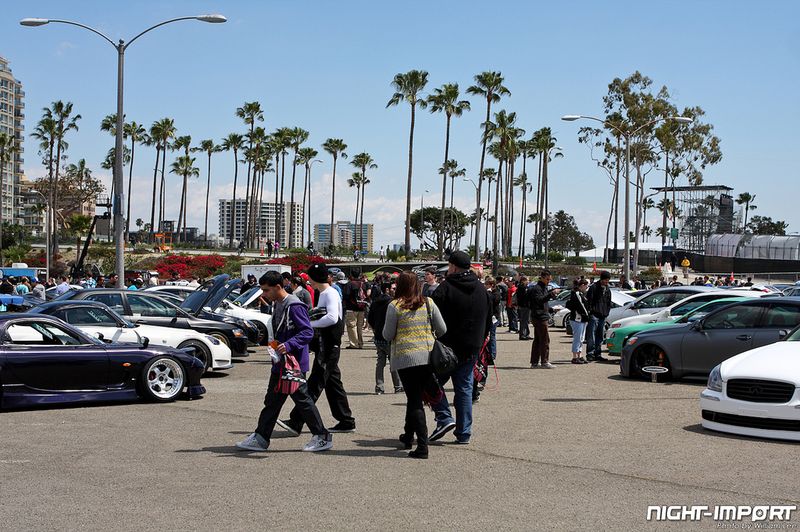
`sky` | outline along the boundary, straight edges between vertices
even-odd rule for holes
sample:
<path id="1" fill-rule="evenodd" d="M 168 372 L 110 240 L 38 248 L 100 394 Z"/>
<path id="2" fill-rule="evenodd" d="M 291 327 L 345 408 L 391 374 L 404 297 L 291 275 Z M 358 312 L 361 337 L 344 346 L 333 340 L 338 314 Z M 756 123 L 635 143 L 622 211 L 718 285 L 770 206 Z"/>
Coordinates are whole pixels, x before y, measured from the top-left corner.
<path id="1" fill-rule="evenodd" d="M 409 106 L 386 108 L 394 74 L 418 68 L 430 72 L 427 91 L 456 81 L 464 92 L 479 71 L 501 71 L 511 95 L 494 108 L 517 112 L 518 125 L 530 134 L 542 127 L 551 127 L 565 156 L 550 164 L 550 209 L 565 209 L 601 246 L 613 190 L 576 135 L 581 123 L 560 121 L 564 114 L 600 115 L 608 83 L 638 70 L 670 90 L 678 107 L 700 105 L 721 141 L 723 161 L 705 171 L 704 184 L 724 184 L 756 195 L 756 213 L 787 221 L 791 232 L 800 232 L 800 213 L 796 199 L 800 182 L 794 154 L 798 144 L 797 124 L 800 120 L 800 3 L 789 1 L 686 0 L 664 3 L 619 0 L 547 2 L 532 1 L 410 0 L 399 4 L 372 0 L 154 1 L 39 0 L 4 4 L 0 26 L 0 50 L 26 91 L 25 170 L 30 179 L 45 175 L 35 142 L 28 136 L 45 107 L 55 100 L 71 101 L 82 117 L 79 131 L 68 136 L 70 163 L 84 157 L 95 175 L 110 183 L 110 174 L 99 167 L 114 139 L 99 130 L 100 120 L 116 106 L 116 51 L 98 36 L 70 25 L 54 24 L 29 29 L 17 23 L 23 17 L 62 18 L 90 25 L 114 39 L 129 38 L 151 25 L 178 16 L 221 13 L 229 19 L 224 25 L 187 21 L 170 24 L 145 35 L 127 50 L 125 66 L 125 117 L 148 126 L 162 117 L 174 118 L 179 135 L 216 139 L 247 129 L 234 112 L 243 102 L 258 100 L 263 106 L 267 132 L 283 126 L 305 128 L 323 162 L 312 167 L 313 223 L 325 223 L 330 217 L 331 159 L 319 146 L 329 137 L 343 138 L 351 155 L 366 150 L 378 164 L 366 189 L 365 223 L 375 223 L 375 247 L 403 242 Z M 445 116 L 421 111 L 417 116 L 414 151 L 413 208 L 440 202 Z M 484 102 L 472 97 L 473 110 L 452 122 L 451 154 L 474 180 L 478 167 Z M 131 219 L 149 219 L 155 150 L 144 146 L 136 150 Z M 230 197 L 233 181 L 233 154 L 223 152 L 213 157 L 209 233 L 217 232 L 217 198 Z M 353 219 L 357 193 L 345 184 L 353 168 L 339 163 L 336 187 L 336 219 Z M 203 228 L 206 168 L 204 157 L 197 157 L 202 176 L 190 184 L 188 223 Z M 456 181 L 455 206 L 471 213 L 476 202 L 472 184 Z M 177 219 L 181 181 L 172 174 L 168 177 L 167 216 Z M 655 174 L 646 186 L 658 186 Z M 245 192 L 242 178 L 237 196 Z"/>

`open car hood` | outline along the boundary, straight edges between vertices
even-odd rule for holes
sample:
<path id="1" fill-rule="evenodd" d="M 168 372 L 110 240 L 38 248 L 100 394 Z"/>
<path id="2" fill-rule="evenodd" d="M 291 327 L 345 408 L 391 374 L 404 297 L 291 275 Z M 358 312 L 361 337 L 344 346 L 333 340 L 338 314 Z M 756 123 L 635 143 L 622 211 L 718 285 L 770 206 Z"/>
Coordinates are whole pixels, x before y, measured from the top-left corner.
<path id="1" fill-rule="evenodd" d="M 214 311 L 222 302 L 241 282 L 239 278 L 233 279 L 228 274 L 221 274 L 205 282 L 185 299 L 181 306 L 185 310 L 194 314 L 207 307 Z"/>

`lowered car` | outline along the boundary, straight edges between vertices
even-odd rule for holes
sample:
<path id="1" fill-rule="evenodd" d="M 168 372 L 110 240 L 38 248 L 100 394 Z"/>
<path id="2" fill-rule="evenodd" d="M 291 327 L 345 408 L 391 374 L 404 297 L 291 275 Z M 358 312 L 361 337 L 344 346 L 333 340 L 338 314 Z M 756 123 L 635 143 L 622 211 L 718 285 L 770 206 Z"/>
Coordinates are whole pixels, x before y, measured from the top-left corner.
<path id="1" fill-rule="evenodd" d="M 232 368 L 231 350 L 217 338 L 188 329 L 142 324 L 135 324 L 127 320 L 102 303 L 88 300 L 71 300 L 50 302 L 31 309 L 31 313 L 44 314 L 56 317 L 85 332 L 107 342 L 140 343 L 146 336 L 150 344 L 191 350 L 196 357 L 202 361 L 206 369 L 220 370 Z"/>
<path id="2" fill-rule="evenodd" d="M 98 401 L 132 400 L 140 397 L 157 402 L 173 401 L 185 390 L 189 398 L 202 396 L 205 392 L 200 380 L 205 368 L 201 361 L 189 353 L 176 349 L 150 345 L 146 342 L 135 344 L 107 344 L 53 317 L 39 314 L 10 314 L 0 316 L 0 409 L 53 404 Z"/>
<path id="3" fill-rule="evenodd" d="M 613 312 L 625 306 L 636 299 L 626 293 L 612 289 L 611 292 L 612 305 L 611 311 Z M 554 321 L 555 326 L 560 327 L 565 327 L 568 335 L 572 334 L 571 326 L 568 319 L 570 312 L 568 309 L 564 308 L 555 314 Z"/>
<path id="4" fill-rule="evenodd" d="M 700 395 L 702 426 L 711 430 L 747 436 L 800 441 L 800 326 L 788 334 L 785 340 L 747 351 L 726 360 L 712 369 L 705 389 Z"/>
<path id="5" fill-rule="evenodd" d="M 215 319 L 197 317 L 170 303 L 151 292 L 120 289 L 86 289 L 75 292 L 69 292 L 61 296 L 57 301 L 72 300 L 88 300 L 102 303 L 132 322 L 174 328 L 190 329 L 215 337 L 231 349 L 234 356 L 248 356 L 247 348 L 249 344 L 247 333 L 242 327 L 247 327 L 239 319 L 210 314 L 204 314 Z M 250 326 L 253 335 L 258 334 L 254 327 Z"/>
<path id="6" fill-rule="evenodd" d="M 145 288 L 145 291 L 154 292 L 162 296 L 166 294 L 176 297 L 182 301 L 186 299 L 191 293 L 195 291 L 196 287 L 188 286 L 176 285 L 159 285 Z"/>
<path id="7" fill-rule="evenodd" d="M 620 308 L 612 309 L 606 321 L 607 324 L 611 324 L 620 319 L 632 316 L 646 315 L 658 312 L 690 296 L 704 292 L 719 290 L 712 287 L 698 286 L 677 286 L 675 287 L 665 287 L 652 290 Z"/>
<path id="8" fill-rule="evenodd" d="M 673 379 L 691 375 L 707 376 L 712 368 L 731 357 L 748 350 L 773 343 L 783 338 L 800 323 L 800 298 L 766 297 L 742 301 L 726 305 L 691 323 L 669 325 L 641 332 L 629 338 L 622 352 L 620 367 L 622 376 L 637 377 L 647 377 L 646 366 L 659 366 L 667 368 Z"/>

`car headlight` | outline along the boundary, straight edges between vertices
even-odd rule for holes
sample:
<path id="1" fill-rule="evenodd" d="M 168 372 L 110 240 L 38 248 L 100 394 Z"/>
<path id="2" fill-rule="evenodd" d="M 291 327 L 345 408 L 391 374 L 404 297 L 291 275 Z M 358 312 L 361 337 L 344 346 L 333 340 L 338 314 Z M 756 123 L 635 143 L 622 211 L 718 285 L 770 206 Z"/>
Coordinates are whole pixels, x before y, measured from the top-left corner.
<path id="1" fill-rule="evenodd" d="M 721 372 L 720 365 L 716 365 L 712 370 L 708 378 L 707 384 L 707 388 L 712 391 L 721 392 L 722 390 L 722 385 L 723 381 L 721 376 Z"/>
<path id="2" fill-rule="evenodd" d="M 242 329 L 236 328 L 232 330 L 234 337 L 244 337 L 245 335 L 244 331 Z"/>
<path id="3" fill-rule="evenodd" d="M 627 342 L 627 345 L 631 345 L 635 344 L 638 340 L 638 338 L 637 336 L 633 336 L 629 338 Z"/>
<path id="4" fill-rule="evenodd" d="M 242 325 L 247 328 L 251 329 L 255 329 L 257 328 L 254 322 L 247 320 L 242 320 Z"/>
<path id="5" fill-rule="evenodd" d="M 213 345 L 220 345 L 221 343 L 218 339 L 212 336 L 208 336 L 207 334 L 206 339 Z"/>

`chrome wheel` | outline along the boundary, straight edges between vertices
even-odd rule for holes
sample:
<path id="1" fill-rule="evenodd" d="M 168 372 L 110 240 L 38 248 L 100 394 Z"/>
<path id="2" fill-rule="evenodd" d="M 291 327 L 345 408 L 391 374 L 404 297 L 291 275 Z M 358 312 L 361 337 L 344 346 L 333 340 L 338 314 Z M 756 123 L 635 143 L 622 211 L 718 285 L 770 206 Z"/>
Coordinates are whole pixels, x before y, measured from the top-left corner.
<path id="1" fill-rule="evenodd" d="M 231 348 L 230 347 L 230 344 L 227 338 L 224 334 L 218 333 L 213 333 L 215 334 L 210 334 L 210 335 L 218 340 L 227 347 Z"/>
<path id="2" fill-rule="evenodd" d="M 185 380 L 185 376 L 183 368 L 179 362 L 174 359 L 167 357 L 162 357 L 154 360 L 146 365 L 143 375 L 143 379 L 147 395 L 151 398 L 158 401 L 168 401 L 172 400 L 180 394 L 184 386 Z"/>

